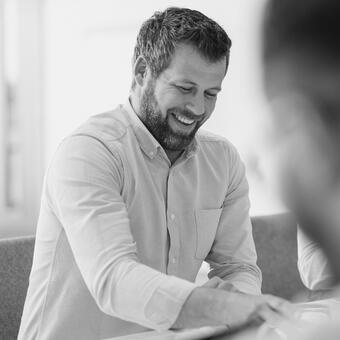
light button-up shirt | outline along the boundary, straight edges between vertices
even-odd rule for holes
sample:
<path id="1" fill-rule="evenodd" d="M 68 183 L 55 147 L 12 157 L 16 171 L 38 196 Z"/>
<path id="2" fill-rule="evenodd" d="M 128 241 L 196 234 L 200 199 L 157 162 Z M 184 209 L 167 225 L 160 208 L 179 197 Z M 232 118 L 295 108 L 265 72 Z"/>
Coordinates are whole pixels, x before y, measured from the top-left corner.
<path id="1" fill-rule="evenodd" d="M 189 295 L 195 287 L 194 281 L 204 258 L 211 265 L 210 277 L 217 275 L 231 282 L 239 289 L 251 293 L 260 293 L 261 274 L 256 264 L 256 255 L 249 216 L 248 186 L 243 165 L 234 147 L 226 139 L 201 131 L 173 166 L 163 150 L 127 103 L 113 111 L 94 116 L 61 143 L 48 169 L 43 189 L 31 276 L 18 339 L 100 339 L 136 332 L 149 328 L 162 330 L 171 327 Z"/>

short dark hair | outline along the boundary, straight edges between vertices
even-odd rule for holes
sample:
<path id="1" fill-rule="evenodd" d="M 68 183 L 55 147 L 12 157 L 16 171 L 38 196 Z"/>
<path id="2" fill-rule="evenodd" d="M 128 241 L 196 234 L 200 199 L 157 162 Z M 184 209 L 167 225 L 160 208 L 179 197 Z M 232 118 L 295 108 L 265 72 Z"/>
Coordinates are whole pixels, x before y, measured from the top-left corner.
<path id="1" fill-rule="evenodd" d="M 162 12 L 158 11 L 153 14 L 153 16 L 144 22 L 139 32 L 134 50 L 133 64 L 141 54 L 146 60 L 151 70 L 153 76 L 157 77 L 162 71 L 168 67 L 177 44 L 182 43 L 186 43 L 190 44 L 194 47 L 208 60 L 212 62 L 219 61 L 222 57 L 226 56 L 226 70 L 229 62 L 229 53 L 231 45 L 231 41 L 224 29 L 213 20 L 196 10 L 186 8 L 170 7 Z"/>
<path id="2" fill-rule="evenodd" d="M 286 0 L 269 0 L 265 11 L 265 15 L 263 23 L 263 59 L 265 68 L 273 62 L 282 58 L 292 57 L 296 63 L 302 68 L 306 67 L 306 72 L 321 72 L 331 78 L 337 83 L 340 78 L 338 75 L 340 68 L 340 0 L 310 0 L 306 1 Z M 330 131 L 335 131 L 337 135 L 340 127 L 340 117 L 339 113 L 340 101 L 338 96 L 321 90 L 323 85 L 318 83 L 304 88 L 313 103 L 318 109 L 320 116 Z"/>
<path id="3" fill-rule="evenodd" d="M 290 49 L 296 52 L 300 51 L 306 55 L 310 53 L 314 56 L 320 56 L 324 61 L 329 58 L 340 64 L 340 22 L 339 18 L 340 10 L 340 1 L 336 0 L 310 0 L 306 1 L 286 0 L 270 0 L 266 8 L 263 29 L 263 52 L 264 60 L 270 60 Z"/>

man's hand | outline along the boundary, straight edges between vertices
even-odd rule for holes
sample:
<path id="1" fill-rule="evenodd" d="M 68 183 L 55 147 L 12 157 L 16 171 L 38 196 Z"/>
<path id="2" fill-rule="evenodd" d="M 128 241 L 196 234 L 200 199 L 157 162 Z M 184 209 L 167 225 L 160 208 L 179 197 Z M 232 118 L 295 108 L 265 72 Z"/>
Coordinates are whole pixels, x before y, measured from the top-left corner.
<path id="1" fill-rule="evenodd" d="M 233 284 L 227 281 L 221 279 L 220 277 L 214 276 L 214 277 L 202 285 L 203 287 L 212 288 L 216 288 L 223 289 L 229 291 L 242 293 L 241 291 L 236 288 Z"/>
<path id="2" fill-rule="evenodd" d="M 226 325 L 230 327 L 237 327 L 249 321 L 266 322 L 276 325 L 279 320 L 290 318 L 294 313 L 294 307 L 288 302 L 280 298 L 269 295 L 262 295 L 260 296 L 228 291 L 223 289 L 215 288 L 210 288 L 205 286 L 195 288 L 184 304 L 180 313 L 172 328 L 179 328 L 198 327 L 212 325 Z"/>

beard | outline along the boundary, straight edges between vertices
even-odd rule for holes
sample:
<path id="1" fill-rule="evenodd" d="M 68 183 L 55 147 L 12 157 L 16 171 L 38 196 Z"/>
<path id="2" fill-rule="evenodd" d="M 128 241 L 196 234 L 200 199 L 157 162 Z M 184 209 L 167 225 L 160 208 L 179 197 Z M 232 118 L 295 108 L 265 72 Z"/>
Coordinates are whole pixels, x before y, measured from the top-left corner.
<path id="1" fill-rule="evenodd" d="M 190 111 L 175 107 L 167 110 L 166 116 L 164 118 L 154 93 L 154 87 L 152 83 L 150 83 L 143 94 L 141 99 L 140 114 L 140 118 L 149 131 L 153 136 L 165 150 L 176 151 L 182 151 L 191 143 L 194 138 L 197 131 L 201 125 L 199 121 L 196 121 L 195 126 L 189 133 L 185 133 L 173 130 L 169 123 L 169 116 L 174 112 L 180 113 L 182 115 L 188 117 L 192 117 L 193 115 Z"/>

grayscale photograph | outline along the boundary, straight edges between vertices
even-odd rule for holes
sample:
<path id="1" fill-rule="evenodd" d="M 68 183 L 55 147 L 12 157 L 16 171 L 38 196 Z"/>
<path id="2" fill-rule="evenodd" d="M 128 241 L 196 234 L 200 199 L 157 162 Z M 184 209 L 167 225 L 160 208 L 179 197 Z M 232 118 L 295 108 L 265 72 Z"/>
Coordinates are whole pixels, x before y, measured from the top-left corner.
<path id="1" fill-rule="evenodd" d="M 339 340 L 340 333 L 340 2 L 336 0 L 215 0 L 209 1 L 195 0 L 0 0 L 0 340 L 321 340 Z"/>

